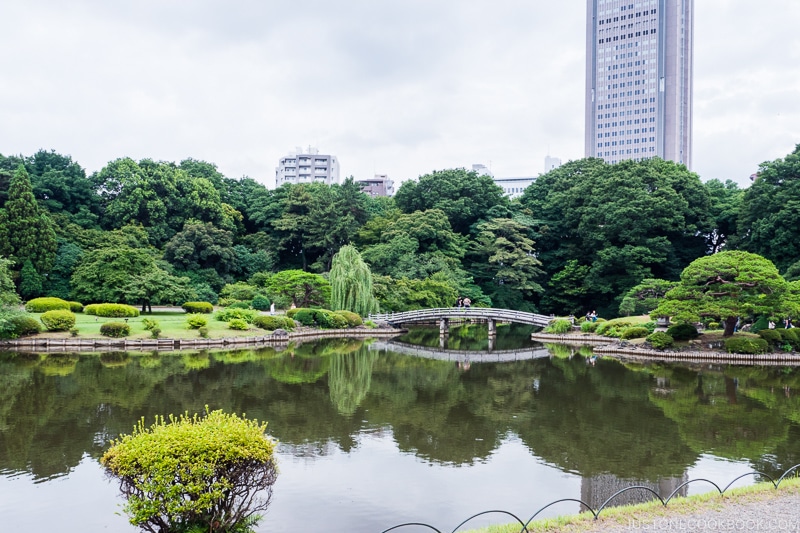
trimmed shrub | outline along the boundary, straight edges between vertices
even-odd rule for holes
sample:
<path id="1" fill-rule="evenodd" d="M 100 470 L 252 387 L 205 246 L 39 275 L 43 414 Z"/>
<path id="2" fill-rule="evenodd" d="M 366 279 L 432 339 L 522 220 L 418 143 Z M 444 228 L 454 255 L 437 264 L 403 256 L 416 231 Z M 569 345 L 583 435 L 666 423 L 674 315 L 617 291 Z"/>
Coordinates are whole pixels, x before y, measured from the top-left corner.
<path id="1" fill-rule="evenodd" d="M 565 319 L 557 319 L 552 321 L 544 328 L 543 332 L 546 333 L 559 334 L 563 334 L 569 332 L 572 328 L 572 324 L 569 320 Z"/>
<path id="2" fill-rule="evenodd" d="M 286 316 L 290 318 L 294 319 L 296 314 L 301 311 L 305 310 L 307 308 L 290 308 L 290 309 L 286 311 Z"/>
<path id="3" fill-rule="evenodd" d="M 659 349 L 663 349 L 673 346 L 674 339 L 668 334 L 664 332 L 657 332 L 659 331 L 653 333 L 646 337 L 646 341 L 654 348 Z"/>
<path id="4" fill-rule="evenodd" d="M 779 330 L 782 340 L 789 342 L 792 346 L 796 347 L 800 342 L 800 335 L 796 329 L 797 328 L 791 328 L 789 329 L 785 329 Z"/>
<path id="5" fill-rule="evenodd" d="M 35 298 L 27 302 L 25 306 L 25 311 L 33 313 L 42 313 L 53 310 L 70 310 L 70 303 L 60 298 L 50 297 L 43 297 L 39 298 Z"/>
<path id="6" fill-rule="evenodd" d="M 157 339 L 158 339 L 161 333 L 161 329 L 159 327 L 155 327 L 150 330 L 152 338 Z"/>
<path id="7" fill-rule="evenodd" d="M 707 329 L 710 330 L 718 330 L 721 328 L 721 324 L 718 322 L 712 321 L 707 324 Z"/>
<path id="8" fill-rule="evenodd" d="M 128 336 L 130 333 L 130 325 L 126 323 L 122 322 L 106 322 L 101 325 L 100 330 L 101 335 L 105 336 L 110 337 L 118 338 Z"/>
<path id="9" fill-rule="evenodd" d="M 763 339 L 766 340 L 768 344 L 781 344 L 783 340 L 781 331 L 772 329 L 764 329 L 757 332 L 757 334 Z"/>
<path id="10" fill-rule="evenodd" d="M 251 304 L 252 308 L 262 311 L 266 311 L 270 310 L 271 302 L 268 297 L 262 294 L 258 294 L 252 299 Z"/>
<path id="11" fill-rule="evenodd" d="M 68 331 L 75 326 L 76 320 L 75 314 L 68 310 L 62 309 L 56 310 L 48 311 L 41 315 L 40 319 L 48 331 Z"/>
<path id="12" fill-rule="evenodd" d="M 40 322 L 35 317 L 26 315 L 19 315 L 10 317 L 11 326 L 12 326 L 11 330 L 14 336 L 17 337 L 36 334 L 40 333 L 42 328 Z"/>
<path id="13" fill-rule="evenodd" d="M 761 338 L 739 336 L 735 336 L 725 340 L 725 348 L 728 353 L 753 354 L 766 353 L 768 350 L 768 345 L 767 341 Z"/>
<path id="14" fill-rule="evenodd" d="M 251 305 L 249 301 L 237 301 L 232 303 L 231 303 L 226 307 L 229 309 L 251 309 Z"/>
<path id="15" fill-rule="evenodd" d="M 197 313 L 191 314 L 186 316 L 186 322 L 190 329 L 198 329 L 207 326 L 208 322 L 207 318 L 201 314 Z"/>
<path id="16" fill-rule="evenodd" d="M 119 318 L 138 317 L 140 313 L 137 308 L 126 304 L 106 303 L 97 304 L 93 314 L 102 317 Z"/>
<path id="17" fill-rule="evenodd" d="M 675 340 L 681 341 L 690 340 L 696 338 L 699 336 L 697 329 L 694 325 L 687 323 L 680 323 L 672 325 L 668 328 L 666 333 L 671 336 Z"/>
<path id="18" fill-rule="evenodd" d="M 625 340 L 629 339 L 642 338 L 646 337 L 651 333 L 647 327 L 641 326 L 633 326 L 624 329 L 621 334 L 620 338 Z"/>
<path id="19" fill-rule="evenodd" d="M 284 321 L 283 317 L 273 316 L 266 316 L 262 315 L 256 317 L 253 321 L 253 325 L 259 328 L 266 330 L 273 331 L 280 328 L 284 327 Z"/>
<path id="20" fill-rule="evenodd" d="M 78 313 L 82 312 L 84 307 L 82 303 L 74 301 L 69 301 L 70 309 L 73 313 Z"/>
<path id="21" fill-rule="evenodd" d="M 146 317 L 142 319 L 142 324 L 145 330 L 151 331 L 159 326 L 158 321 L 154 319 Z"/>
<path id="22" fill-rule="evenodd" d="M 339 310 L 334 313 L 338 314 L 346 319 L 349 327 L 356 327 L 361 326 L 363 322 L 361 317 L 356 313 L 350 311 L 344 310 Z"/>
<path id="23" fill-rule="evenodd" d="M 219 321 L 226 322 L 235 319 L 243 320 L 248 323 L 252 323 L 256 316 L 260 316 L 258 312 L 253 310 L 233 308 L 228 307 L 218 311 L 214 315 L 214 319 Z"/>
<path id="24" fill-rule="evenodd" d="M 315 315 L 316 322 L 320 327 L 326 329 L 342 329 L 348 327 L 348 322 L 346 318 L 332 311 L 325 309 L 317 309 Z"/>
<path id="25" fill-rule="evenodd" d="M 283 329 L 290 331 L 294 330 L 297 326 L 296 322 L 294 320 L 287 317 L 280 317 L 283 321 Z"/>
<path id="26" fill-rule="evenodd" d="M 242 319 L 233 319 L 228 322 L 228 328 L 236 330 L 248 330 L 249 326 L 248 322 Z"/>
<path id="27" fill-rule="evenodd" d="M 200 327 L 199 329 L 198 327 L 198 332 L 201 338 L 208 338 L 209 334 L 209 331 L 207 327 Z"/>
<path id="28" fill-rule="evenodd" d="M 581 332 L 587 333 L 591 333 L 595 332 L 599 324 L 596 322 L 588 321 L 584 321 L 580 324 L 580 328 Z"/>
<path id="29" fill-rule="evenodd" d="M 316 322 L 316 310 L 312 309 L 302 308 L 297 308 L 299 309 L 290 310 L 291 314 L 287 311 L 287 316 L 299 322 L 305 326 L 313 326 Z"/>
<path id="30" fill-rule="evenodd" d="M 180 307 L 187 313 L 202 313 L 209 314 L 213 312 L 213 305 L 208 302 L 186 302 Z"/>
<path id="31" fill-rule="evenodd" d="M 83 313 L 86 315 L 96 315 L 96 311 L 98 307 L 101 304 L 91 304 L 84 306 Z"/>
<path id="32" fill-rule="evenodd" d="M 71 337 L 77 337 L 79 334 L 79 329 L 76 327 L 74 327 L 69 330 Z"/>
<path id="33" fill-rule="evenodd" d="M 648 333 L 653 333 L 655 330 L 657 326 L 656 322 L 652 321 L 650 321 L 641 325 L 641 327 L 645 327 L 648 331 Z"/>

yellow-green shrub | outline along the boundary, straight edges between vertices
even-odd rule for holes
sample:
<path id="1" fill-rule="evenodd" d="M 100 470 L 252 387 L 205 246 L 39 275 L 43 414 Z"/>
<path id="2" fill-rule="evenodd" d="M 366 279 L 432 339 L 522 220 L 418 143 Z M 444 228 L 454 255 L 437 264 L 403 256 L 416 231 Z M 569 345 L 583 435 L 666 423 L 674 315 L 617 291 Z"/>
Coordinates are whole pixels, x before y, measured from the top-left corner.
<path id="1" fill-rule="evenodd" d="M 75 314 L 68 310 L 60 309 L 45 312 L 41 315 L 40 319 L 48 331 L 68 331 L 75 326 L 76 320 Z"/>
<path id="2" fill-rule="evenodd" d="M 35 298 L 27 302 L 25 306 L 25 311 L 32 313 L 42 313 L 53 310 L 70 310 L 70 303 L 60 298 L 52 297 L 42 297 L 38 298 Z"/>

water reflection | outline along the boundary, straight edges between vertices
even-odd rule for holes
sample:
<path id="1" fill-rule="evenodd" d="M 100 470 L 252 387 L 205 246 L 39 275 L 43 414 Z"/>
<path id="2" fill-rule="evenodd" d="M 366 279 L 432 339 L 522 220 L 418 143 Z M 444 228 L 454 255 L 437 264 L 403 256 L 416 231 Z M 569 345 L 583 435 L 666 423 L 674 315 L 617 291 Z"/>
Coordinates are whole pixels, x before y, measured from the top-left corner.
<path id="1" fill-rule="evenodd" d="M 137 419 L 166 413 L 201 412 L 205 405 L 270 422 L 267 430 L 281 442 L 281 454 L 302 463 L 285 468 L 276 488 L 275 515 L 302 517 L 309 497 L 334 499 L 321 515 L 332 530 L 361 525 L 335 521 L 353 513 L 386 527 L 401 521 L 399 503 L 411 485 L 421 492 L 414 500 L 418 514 L 401 518 L 422 521 L 425 513 L 454 519 L 452 525 L 483 508 L 480 501 L 462 505 L 452 497 L 471 486 L 465 472 L 483 472 L 481 494 L 528 482 L 544 487 L 542 496 L 551 500 L 531 502 L 528 489 L 502 507 L 525 514 L 557 497 L 581 498 L 593 504 L 604 501 L 617 486 L 642 483 L 663 490 L 677 486 L 704 456 L 748 463 L 772 476 L 800 462 L 800 373 L 795 369 L 624 363 L 606 357 L 587 365 L 591 350 L 551 345 L 545 356 L 490 363 L 471 356 L 457 361 L 404 355 L 362 340 L 331 339 L 276 349 L 158 353 L 56 354 L 0 353 L 0 479 L 26 473 L 35 483 L 68 476 L 87 458 L 97 460 L 113 437 L 130 431 Z M 389 488 L 364 492 L 353 509 L 334 504 L 342 486 L 369 484 L 359 476 L 374 476 L 376 467 Z M 447 350 L 471 349 L 488 341 L 478 327 L 450 331 Z M 498 337 L 494 353 L 515 349 L 536 353 L 543 348 L 527 341 L 526 334 L 512 329 Z M 438 329 L 412 331 L 402 339 L 439 349 Z M 333 480 L 320 477 L 333 460 L 337 465 Z M 408 460 L 434 468 L 420 470 L 409 466 Z M 302 526 L 281 521 L 279 531 Z M 564 481 L 573 478 L 581 482 L 572 488 Z"/>

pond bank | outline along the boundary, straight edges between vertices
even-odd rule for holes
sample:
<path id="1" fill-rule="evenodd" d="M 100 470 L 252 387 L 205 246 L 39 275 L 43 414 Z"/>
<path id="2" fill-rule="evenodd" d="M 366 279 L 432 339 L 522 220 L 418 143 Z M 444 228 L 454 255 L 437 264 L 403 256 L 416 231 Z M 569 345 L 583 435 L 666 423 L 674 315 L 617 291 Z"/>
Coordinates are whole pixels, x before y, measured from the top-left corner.
<path id="1" fill-rule="evenodd" d="M 594 352 L 598 354 L 648 360 L 671 360 L 691 362 L 710 362 L 753 365 L 800 365 L 800 354 L 795 353 L 775 352 L 763 354 L 738 354 L 723 352 L 717 348 L 698 343 L 688 346 L 684 349 L 664 350 L 657 350 L 617 339 L 590 334 L 575 333 L 571 334 L 555 334 L 533 333 L 530 339 L 545 343 L 551 343 L 592 346 Z"/>
<path id="2" fill-rule="evenodd" d="M 329 330 L 303 328 L 283 334 L 276 334 L 222 338 L 160 339 L 90 338 L 28 338 L 0 341 L 0 349 L 19 351 L 83 352 L 124 350 L 125 351 L 169 351 L 199 349 L 271 346 L 284 346 L 291 342 L 329 338 L 378 337 L 393 337 L 403 333 L 407 330 L 392 328 L 360 328 Z"/>

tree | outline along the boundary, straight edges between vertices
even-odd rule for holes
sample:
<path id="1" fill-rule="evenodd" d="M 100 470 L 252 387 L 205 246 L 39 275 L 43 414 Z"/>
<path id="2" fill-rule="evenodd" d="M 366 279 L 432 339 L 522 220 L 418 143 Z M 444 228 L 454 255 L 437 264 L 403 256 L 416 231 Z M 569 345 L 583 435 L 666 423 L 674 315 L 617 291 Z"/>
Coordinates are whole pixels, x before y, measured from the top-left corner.
<path id="1" fill-rule="evenodd" d="M 33 193 L 37 200 L 50 214 L 61 213 L 68 215 L 68 219 L 83 227 L 95 227 L 98 221 L 99 205 L 99 198 L 96 193 L 93 184 L 87 177 L 84 169 L 69 156 L 59 154 L 54 151 L 39 150 L 36 154 L 25 159 L 25 166 L 30 174 Z"/>
<path id="2" fill-rule="evenodd" d="M 668 291 L 676 286 L 678 282 L 674 282 L 658 279 L 645 279 L 640 283 L 630 289 L 624 296 L 620 305 L 619 310 L 620 315 L 626 316 L 648 314 L 659 305 Z"/>
<path id="3" fill-rule="evenodd" d="M 54 265 L 45 282 L 44 291 L 48 296 L 53 296 L 68 300 L 71 296 L 71 288 L 70 279 L 83 254 L 82 248 L 77 244 L 70 242 L 61 242 L 58 248 Z"/>
<path id="4" fill-rule="evenodd" d="M 217 228 L 210 222 L 204 223 L 192 220 L 185 223 L 182 230 L 170 239 L 164 246 L 164 258 L 178 268 L 186 270 L 197 270 L 207 268 L 212 268 L 223 275 L 235 268 L 236 262 L 236 253 L 233 247 L 233 236 L 231 232 Z"/>
<path id="5" fill-rule="evenodd" d="M 9 268 L 12 263 L 10 260 L 0 257 L 0 307 L 5 306 L 18 305 L 20 302 L 19 296 L 17 295 L 15 286 Z"/>
<path id="6" fill-rule="evenodd" d="M 128 284 L 130 279 L 151 272 L 157 268 L 154 257 L 148 250 L 119 246 L 100 248 L 86 253 L 75 270 L 71 278 L 73 297 L 83 303 L 98 302 L 120 303 L 128 301 Z"/>
<path id="7" fill-rule="evenodd" d="M 187 277 L 179 277 L 173 276 L 157 267 L 131 277 L 123 289 L 126 303 L 141 305 L 141 312 L 152 312 L 152 305 L 169 304 L 181 304 L 196 299 L 197 293 L 191 285 L 191 280 Z"/>
<path id="8" fill-rule="evenodd" d="M 797 238 L 797 228 L 800 224 L 800 143 L 793 152 L 784 158 L 761 164 L 755 182 L 745 191 L 738 223 L 739 248 L 764 256 L 772 261 L 783 272 L 800 257 L 800 243 Z"/>
<path id="9" fill-rule="evenodd" d="M 780 275 L 772 262 L 758 255 L 742 251 L 727 251 L 697 259 L 684 269 L 679 284 L 668 292 L 658 307 L 650 313 L 653 317 L 668 316 L 682 322 L 699 321 L 701 317 L 713 317 L 724 322 L 724 336 L 732 336 L 738 318 L 761 314 L 782 313 L 797 307 L 796 296 L 789 291 L 790 287 Z"/>
<path id="10" fill-rule="evenodd" d="M 19 286 L 20 295 L 26 300 L 37 297 L 42 295 L 44 277 L 38 274 L 31 261 L 28 258 L 20 271 L 20 288 Z"/>
<path id="11" fill-rule="evenodd" d="M 0 210 L 0 253 L 10 258 L 19 271 L 28 260 L 37 274 L 42 277 L 51 270 L 55 258 L 57 245 L 55 233 L 51 220 L 43 210 L 39 208 L 32 192 L 31 184 L 27 171 L 20 164 L 10 183 L 8 199 L 3 210 Z"/>
<path id="12" fill-rule="evenodd" d="M 491 177 L 462 169 L 436 171 L 420 177 L 418 181 L 410 180 L 403 183 L 394 196 L 395 203 L 403 212 L 408 214 L 418 211 L 425 211 L 431 209 L 439 209 L 445 213 L 454 231 L 463 235 L 467 234 L 471 226 L 485 217 L 493 206 L 508 206 L 508 199 L 504 196 L 502 188 L 497 185 Z"/>
<path id="13" fill-rule="evenodd" d="M 330 283 L 322 275 L 305 272 L 301 270 L 284 270 L 273 275 L 266 280 L 265 287 L 271 299 L 288 305 L 292 303 L 298 307 L 310 307 L 314 306 L 325 307 L 330 298 L 331 288 Z"/>
<path id="14" fill-rule="evenodd" d="M 101 460 L 108 473 L 119 480 L 121 493 L 128 499 L 125 508 L 131 523 L 151 533 L 197 530 L 207 531 L 246 532 L 261 518 L 257 513 L 268 508 L 277 471 L 274 454 L 275 442 L 266 435 L 266 424 L 218 411 L 207 411 L 205 416 L 157 418 L 152 426 L 146 427 L 142 418 L 131 434 L 115 439 Z"/>
<path id="15" fill-rule="evenodd" d="M 727 180 L 723 183 L 715 178 L 705 183 L 711 200 L 710 215 L 713 220 L 713 230 L 706 236 L 708 249 L 711 254 L 721 251 L 727 245 L 731 239 L 735 240 L 737 235 L 737 220 L 742 208 L 745 191 L 740 189 L 737 183 L 731 180 Z"/>
<path id="16" fill-rule="evenodd" d="M 372 275 L 370 270 L 355 247 L 347 245 L 339 249 L 333 259 L 329 277 L 331 285 L 331 307 L 336 310 L 346 310 L 354 312 L 363 317 L 378 311 L 378 304 L 372 292 Z"/>

